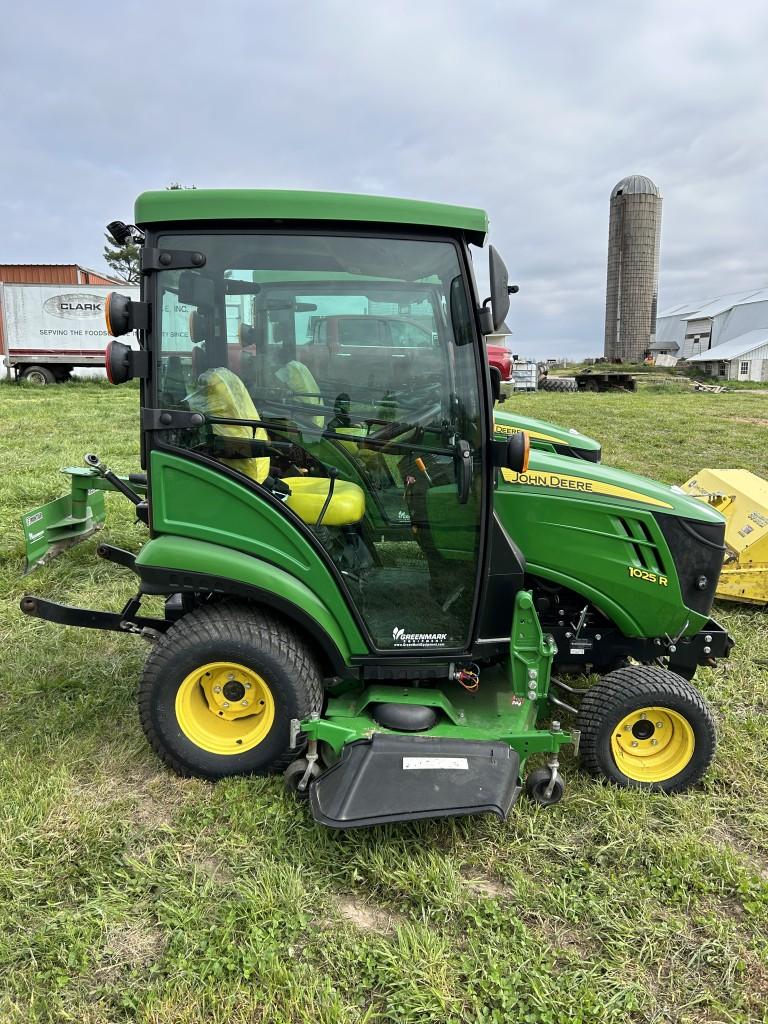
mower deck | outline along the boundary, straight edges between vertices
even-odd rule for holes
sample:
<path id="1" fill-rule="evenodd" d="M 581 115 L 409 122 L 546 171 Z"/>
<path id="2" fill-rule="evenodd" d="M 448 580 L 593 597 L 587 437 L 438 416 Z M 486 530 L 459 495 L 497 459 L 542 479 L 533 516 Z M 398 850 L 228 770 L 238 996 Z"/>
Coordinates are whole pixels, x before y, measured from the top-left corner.
<path id="1" fill-rule="evenodd" d="M 370 740 L 359 740 L 344 746 L 341 758 L 310 785 L 310 803 L 315 820 L 336 829 L 370 826 L 384 823 L 492 812 L 504 819 L 519 795 L 520 758 L 506 743 L 498 743 L 377 733 Z"/>

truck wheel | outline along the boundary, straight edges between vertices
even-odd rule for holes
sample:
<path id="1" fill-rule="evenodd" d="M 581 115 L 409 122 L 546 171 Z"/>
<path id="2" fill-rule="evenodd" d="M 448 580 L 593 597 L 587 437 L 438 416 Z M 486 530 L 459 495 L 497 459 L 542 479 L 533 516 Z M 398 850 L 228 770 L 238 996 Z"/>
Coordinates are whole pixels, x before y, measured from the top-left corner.
<path id="1" fill-rule="evenodd" d="M 501 397 L 501 375 L 498 369 L 491 367 L 490 370 L 491 394 L 494 402 L 498 402 Z"/>
<path id="2" fill-rule="evenodd" d="M 55 382 L 55 375 L 51 370 L 44 366 L 33 365 L 26 368 L 21 375 L 21 379 L 29 383 L 41 386 L 51 384 Z"/>
<path id="3" fill-rule="evenodd" d="M 290 747 L 290 722 L 320 711 L 324 700 L 321 671 L 310 648 L 290 627 L 258 608 L 227 603 L 194 610 L 178 621 L 158 641 L 147 659 L 139 689 L 140 722 L 156 754 L 178 774 L 213 779 L 240 774 L 263 773 L 282 770 L 301 753 L 304 743 Z"/>
<path id="4" fill-rule="evenodd" d="M 617 785 L 672 793 L 684 791 L 700 780 L 715 754 L 716 734 L 712 713 L 697 689 L 685 679 L 660 667 L 643 665 L 622 668 L 608 674 L 584 695 L 577 720 L 577 727 L 581 733 L 579 753 L 582 766 L 594 775 L 601 775 Z"/>

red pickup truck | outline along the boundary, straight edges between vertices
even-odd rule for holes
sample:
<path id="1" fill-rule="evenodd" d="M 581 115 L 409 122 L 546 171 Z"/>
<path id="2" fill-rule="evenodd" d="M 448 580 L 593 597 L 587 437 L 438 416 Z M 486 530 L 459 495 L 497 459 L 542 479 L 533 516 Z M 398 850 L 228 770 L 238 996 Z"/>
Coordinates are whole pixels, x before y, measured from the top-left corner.
<path id="1" fill-rule="evenodd" d="M 513 362 L 511 352 L 503 345 L 488 344 L 486 347 L 488 360 L 490 368 L 491 383 L 493 396 L 497 400 L 509 396 L 515 388 L 512 376 Z"/>
<path id="2" fill-rule="evenodd" d="M 396 381 L 387 379 L 391 373 L 398 377 L 401 383 L 410 377 L 410 363 L 416 358 L 422 364 L 431 357 L 437 338 L 428 327 L 412 318 L 388 315 L 346 315 L 316 316 L 310 323 L 311 336 L 308 344 L 303 345 L 301 358 L 318 378 L 332 376 L 333 362 L 342 357 L 355 366 L 357 379 L 365 380 L 374 372 L 378 381 L 393 385 Z M 504 345 L 488 344 L 487 351 L 493 396 L 497 399 L 508 396 L 514 389 L 512 374 L 513 362 L 511 354 Z"/>

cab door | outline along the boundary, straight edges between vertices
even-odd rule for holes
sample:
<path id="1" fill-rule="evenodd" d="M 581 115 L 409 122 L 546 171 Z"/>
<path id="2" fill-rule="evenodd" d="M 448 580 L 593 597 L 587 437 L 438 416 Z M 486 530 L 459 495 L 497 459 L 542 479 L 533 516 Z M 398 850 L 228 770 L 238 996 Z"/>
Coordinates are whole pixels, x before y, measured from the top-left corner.
<path id="1" fill-rule="evenodd" d="M 206 428 L 173 433 L 159 442 L 217 463 L 251 490 L 256 510 L 268 491 L 282 500 L 285 516 L 321 550 L 336 576 L 341 593 L 366 632 L 372 651 L 399 655 L 466 651 L 472 639 L 488 502 L 485 459 L 489 417 L 466 261 L 461 243 L 453 238 L 309 233 L 272 234 L 258 231 L 169 234 L 158 239 L 163 248 L 193 250 L 206 255 L 200 282 L 189 281 L 190 270 L 157 272 L 158 404 L 204 413 Z M 319 324 L 354 322 L 357 340 L 375 337 L 376 345 L 365 345 L 366 373 L 352 356 L 324 364 L 313 358 Z M 238 546 L 224 522 L 219 543 Z M 223 381 L 228 396 L 239 395 L 235 404 L 222 405 Z M 298 497 L 314 493 L 322 498 L 315 504 Z M 168 380 L 183 380 L 185 387 L 168 388 Z M 237 389 L 228 373 L 245 386 Z"/>

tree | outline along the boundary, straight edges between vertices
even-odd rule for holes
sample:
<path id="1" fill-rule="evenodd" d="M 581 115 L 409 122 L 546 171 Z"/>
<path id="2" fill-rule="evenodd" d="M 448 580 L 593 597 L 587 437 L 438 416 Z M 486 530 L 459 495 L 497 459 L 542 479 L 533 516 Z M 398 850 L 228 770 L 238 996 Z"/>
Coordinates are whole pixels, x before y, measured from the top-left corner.
<path id="1" fill-rule="evenodd" d="M 138 284 L 140 280 L 139 257 L 139 245 L 131 242 L 121 246 L 117 246 L 109 235 L 104 235 L 108 242 L 104 247 L 104 260 L 117 277 L 129 284 Z"/>

